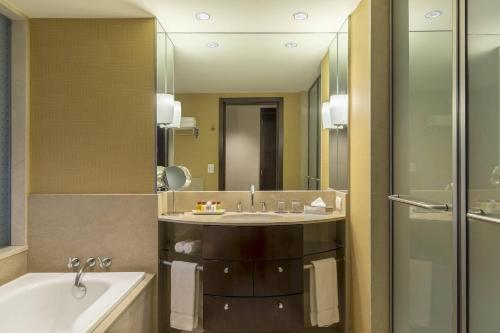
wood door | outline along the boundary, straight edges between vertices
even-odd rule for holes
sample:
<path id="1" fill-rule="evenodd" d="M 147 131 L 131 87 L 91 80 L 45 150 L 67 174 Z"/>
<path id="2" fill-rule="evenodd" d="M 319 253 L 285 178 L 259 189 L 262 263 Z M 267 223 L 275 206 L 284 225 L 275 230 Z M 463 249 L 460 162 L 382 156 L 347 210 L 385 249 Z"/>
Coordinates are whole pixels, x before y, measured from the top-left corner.
<path id="1" fill-rule="evenodd" d="M 278 150 L 277 140 L 278 130 L 277 108 L 262 108 L 261 111 L 260 145 L 260 190 L 278 190 L 277 164 Z"/>

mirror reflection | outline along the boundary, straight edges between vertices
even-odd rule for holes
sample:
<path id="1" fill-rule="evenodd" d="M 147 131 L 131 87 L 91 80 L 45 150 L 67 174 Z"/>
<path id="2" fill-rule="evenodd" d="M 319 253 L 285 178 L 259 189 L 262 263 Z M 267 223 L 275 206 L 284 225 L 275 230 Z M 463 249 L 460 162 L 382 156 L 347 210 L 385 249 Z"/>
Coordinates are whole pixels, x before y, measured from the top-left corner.
<path id="1" fill-rule="evenodd" d="M 253 184 L 260 191 L 285 190 L 306 190 L 347 189 L 347 120 L 348 34 L 346 21 L 337 32 L 290 33 L 166 33 L 159 24 L 158 35 L 158 99 L 157 156 L 158 166 L 184 166 L 191 172 L 191 185 L 182 190 L 198 191 L 248 190 Z"/>

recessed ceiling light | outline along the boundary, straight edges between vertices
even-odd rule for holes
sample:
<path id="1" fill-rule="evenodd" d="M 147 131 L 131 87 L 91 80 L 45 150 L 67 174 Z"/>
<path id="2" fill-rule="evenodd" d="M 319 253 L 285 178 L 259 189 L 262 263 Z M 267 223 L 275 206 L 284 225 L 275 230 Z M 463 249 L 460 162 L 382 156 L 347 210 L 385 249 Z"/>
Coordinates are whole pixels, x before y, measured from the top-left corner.
<path id="1" fill-rule="evenodd" d="M 442 11 L 438 10 L 433 10 L 431 11 L 430 11 L 425 14 L 425 18 L 430 19 L 436 18 L 442 15 Z"/>
<path id="2" fill-rule="evenodd" d="M 209 14 L 205 12 L 200 12 L 195 15 L 198 20 L 209 20 L 211 18 L 210 14 Z"/>
<path id="3" fill-rule="evenodd" d="M 309 16 L 308 13 L 304 12 L 297 12 L 293 14 L 293 18 L 296 20 L 304 20 L 308 19 Z"/>
<path id="4" fill-rule="evenodd" d="M 220 45 L 216 42 L 210 42 L 206 44 L 207 47 L 212 48 L 218 48 L 219 46 Z"/>
<path id="5" fill-rule="evenodd" d="M 288 48 L 295 48 L 299 45 L 295 42 L 287 42 L 286 44 L 285 42 L 285 47 Z"/>

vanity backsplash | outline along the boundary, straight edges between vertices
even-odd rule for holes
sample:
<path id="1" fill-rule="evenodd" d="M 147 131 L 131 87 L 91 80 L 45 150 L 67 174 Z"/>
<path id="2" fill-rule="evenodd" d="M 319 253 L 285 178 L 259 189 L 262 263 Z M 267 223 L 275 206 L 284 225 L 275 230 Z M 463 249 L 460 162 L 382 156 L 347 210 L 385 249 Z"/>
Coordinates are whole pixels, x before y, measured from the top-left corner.
<path id="1" fill-rule="evenodd" d="M 189 212 L 195 208 L 198 202 L 203 201 L 220 201 L 223 208 L 229 211 L 236 211 L 238 203 L 240 201 L 244 212 L 250 209 L 250 191 L 179 191 L 174 194 L 171 192 L 161 192 L 159 195 L 159 215 L 172 211 L 174 197 L 175 199 L 175 210 L 179 212 Z M 329 209 L 336 209 L 336 197 L 340 196 L 345 200 L 341 201 L 345 203 L 346 193 L 330 190 L 325 191 L 255 191 L 255 207 L 259 211 L 261 202 L 265 202 L 268 211 L 276 211 L 278 201 L 284 201 L 286 206 L 285 209 L 290 211 L 292 200 L 299 201 L 301 206 L 309 204 L 314 200 L 319 197 L 323 199 Z"/>

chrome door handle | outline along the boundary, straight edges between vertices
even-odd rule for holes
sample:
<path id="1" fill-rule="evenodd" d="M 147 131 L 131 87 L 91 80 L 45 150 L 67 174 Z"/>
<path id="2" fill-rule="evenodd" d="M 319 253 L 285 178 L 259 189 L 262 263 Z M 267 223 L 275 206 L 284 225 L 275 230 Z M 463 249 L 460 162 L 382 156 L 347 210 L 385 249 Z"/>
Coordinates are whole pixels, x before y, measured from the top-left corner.
<path id="1" fill-rule="evenodd" d="M 471 219 L 474 219 L 480 221 L 492 223 L 496 223 L 500 224 L 500 219 L 492 217 L 487 215 L 487 213 L 482 210 L 472 211 L 474 210 L 469 210 L 468 214 L 467 212 L 467 217 Z"/>
<path id="2" fill-rule="evenodd" d="M 447 204 L 440 204 L 424 202 L 423 201 L 406 199 L 402 196 L 397 194 L 395 195 L 391 195 L 387 198 L 392 201 L 401 203 L 421 208 L 428 209 L 444 211 L 448 211 L 452 209 L 452 206 Z"/>

